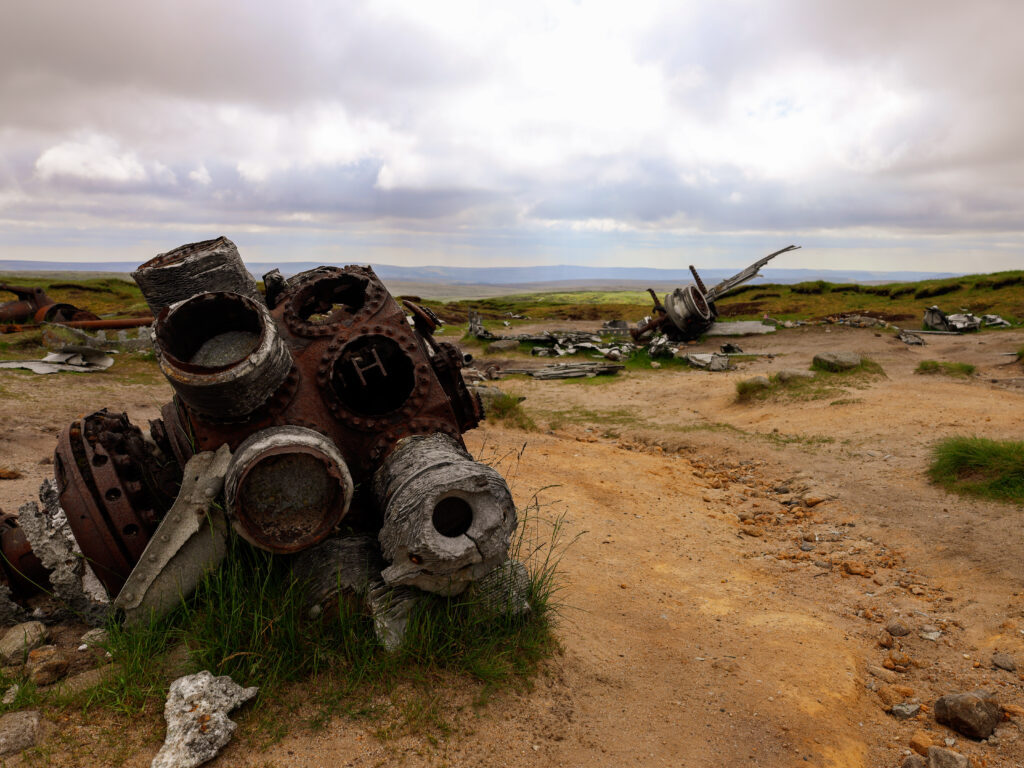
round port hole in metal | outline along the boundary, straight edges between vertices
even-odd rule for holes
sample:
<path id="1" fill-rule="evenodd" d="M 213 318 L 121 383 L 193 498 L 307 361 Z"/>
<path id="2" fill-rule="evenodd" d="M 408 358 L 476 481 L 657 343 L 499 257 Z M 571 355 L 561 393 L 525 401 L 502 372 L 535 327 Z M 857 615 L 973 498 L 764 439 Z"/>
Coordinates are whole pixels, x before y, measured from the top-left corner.
<path id="1" fill-rule="evenodd" d="M 334 363 L 332 374 L 331 387 L 341 402 L 351 411 L 365 416 L 378 416 L 398 409 L 407 401 L 413 390 L 416 382 L 413 362 L 396 341 L 386 336 L 373 334 L 360 337 L 346 345 Z"/>
<path id="2" fill-rule="evenodd" d="M 301 321 L 314 325 L 326 325 L 337 321 L 347 315 L 353 315 L 365 306 L 368 280 L 351 275 L 340 275 L 320 278 L 310 285 L 302 289 L 296 299 L 296 313 Z"/>
<path id="3" fill-rule="evenodd" d="M 165 351 L 178 362 L 203 370 L 216 371 L 231 367 L 251 354 L 259 345 L 265 331 L 263 318 L 253 302 L 241 296 L 227 293 L 211 293 L 194 297 L 171 311 L 164 322 L 158 325 L 159 341 Z"/>
<path id="4" fill-rule="evenodd" d="M 238 503 L 235 512 L 241 524 L 258 542 L 275 550 L 286 550 L 319 537 L 326 527 L 331 525 L 339 495 L 340 486 L 325 460 L 309 453 L 296 452 L 269 455 L 250 467 L 240 481 L 237 497 Z"/>
<path id="5" fill-rule="evenodd" d="M 432 516 L 432 521 L 435 528 L 441 535 L 450 538 L 455 538 L 466 533 L 472 525 L 473 519 L 473 508 L 467 501 L 458 497 L 446 497 L 436 504 Z"/>

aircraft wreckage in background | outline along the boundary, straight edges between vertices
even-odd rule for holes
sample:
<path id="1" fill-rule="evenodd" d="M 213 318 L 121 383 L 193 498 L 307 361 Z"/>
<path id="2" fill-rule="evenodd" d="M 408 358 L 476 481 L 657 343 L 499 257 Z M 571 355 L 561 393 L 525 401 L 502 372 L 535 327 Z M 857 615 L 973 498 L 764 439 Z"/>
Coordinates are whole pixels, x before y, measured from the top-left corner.
<path id="1" fill-rule="evenodd" d="M 630 332 L 638 343 L 657 333 L 663 333 L 671 341 L 686 341 L 698 338 L 709 329 L 718 318 L 715 302 L 730 291 L 758 276 L 760 268 L 779 255 L 799 248 L 800 246 L 790 245 L 759 260 L 741 272 L 708 289 L 693 266 L 689 267 L 695 282 L 678 288 L 665 296 L 664 302 L 660 302 L 653 289 L 648 289 L 654 301 L 653 313 Z"/>
<path id="2" fill-rule="evenodd" d="M 467 389 L 461 374 L 465 357 L 455 345 L 433 339 L 437 318 L 411 301 L 400 306 L 369 267 L 320 267 L 286 279 L 276 270 L 264 276 L 266 294 L 261 294 L 230 240 L 220 239 L 183 246 L 147 262 L 133 274 L 156 318 L 153 333 L 158 364 L 175 392 L 145 436 L 125 415 L 98 411 L 73 423 L 60 435 L 55 456 L 55 484 L 43 483 L 41 511 L 33 502 L 19 510 L 25 534 L 2 539 L 8 563 L 32 565 L 31 580 L 38 584 L 46 568 L 57 593 L 73 604 L 84 599 L 66 585 L 97 580 L 129 621 L 171 608 L 225 557 L 228 526 L 252 545 L 276 553 L 296 554 L 295 570 L 323 588 L 312 590 L 316 600 L 344 588 L 361 596 L 374 614 L 385 646 L 400 643 L 402 620 L 420 590 L 455 595 L 482 578 L 509 596 L 509 584 L 524 584 L 525 568 L 507 560 L 517 514 L 507 484 L 497 471 L 470 458 L 461 436 L 483 418 L 479 397 Z M 25 594 L 28 585 L 16 568 L 8 568 L 7 583 L 16 598 Z M 63 540 L 63 551 L 53 552 L 53 540 Z"/>

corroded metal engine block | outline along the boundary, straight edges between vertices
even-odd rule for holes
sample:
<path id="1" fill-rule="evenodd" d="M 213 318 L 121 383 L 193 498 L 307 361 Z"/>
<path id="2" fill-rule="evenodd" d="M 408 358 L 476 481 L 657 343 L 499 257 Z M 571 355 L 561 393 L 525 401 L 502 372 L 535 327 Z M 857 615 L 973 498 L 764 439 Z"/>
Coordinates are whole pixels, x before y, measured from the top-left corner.
<path id="1" fill-rule="evenodd" d="M 191 457 L 226 447 L 232 454 L 223 479 L 226 520 L 251 544 L 279 554 L 305 550 L 342 530 L 380 538 L 386 563 L 380 577 L 387 586 L 407 585 L 454 594 L 505 560 L 516 515 L 506 483 L 496 472 L 470 459 L 461 436 L 483 418 L 479 398 L 466 387 L 460 372 L 465 360 L 457 346 L 434 339 L 437 320 L 428 310 L 409 302 L 398 303 L 368 266 L 320 267 L 285 280 L 276 270 L 264 276 L 266 294 L 260 294 L 229 239 L 222 238 L 177 248 L 144 264 L 134 276 L 157 315 L 153 330 L 157 362 L 176 394 L 150 426 L 149 440 L 122 415 L 97 412 L 74 423 L 60 435 L 55 464 L 60 501 L 84 555 L 113 598 L 141 560 L 169 562 L 156 539 L 169 538 L 164 520 Z"/>

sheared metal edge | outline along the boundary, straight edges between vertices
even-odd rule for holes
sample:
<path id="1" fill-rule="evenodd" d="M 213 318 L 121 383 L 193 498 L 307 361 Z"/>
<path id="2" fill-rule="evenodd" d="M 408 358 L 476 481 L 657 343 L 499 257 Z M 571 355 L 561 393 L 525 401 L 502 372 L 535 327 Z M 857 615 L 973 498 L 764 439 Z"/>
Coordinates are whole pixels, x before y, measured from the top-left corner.
<path id="1" fill-rule="evenodd" d="M 224 512 L 212 504 L 222 491 L 224 480 L 232 455 L 227 445 L 222 445 L 217 452 L 202 452 L 192 457 L 185 466 L 181 488 L 175 502 L 154 533 L 142 556 L 115 600 L 114 607 L 124 612 L 126 625 L 150 618 L 151 614 L 161 616 L 194 590 L 203 575 L 217 566 L 226 555 L 227 525 Z"/>

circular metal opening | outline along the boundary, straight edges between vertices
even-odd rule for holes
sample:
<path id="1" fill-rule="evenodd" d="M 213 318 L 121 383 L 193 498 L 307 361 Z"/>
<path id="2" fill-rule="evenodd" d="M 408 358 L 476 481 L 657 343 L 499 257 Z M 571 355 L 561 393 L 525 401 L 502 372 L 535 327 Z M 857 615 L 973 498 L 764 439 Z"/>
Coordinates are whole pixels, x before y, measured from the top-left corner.
<path id="1" fill-rule="evenodd" d="M 448 497 L 437 503 L 433 511 L 432 520 L 435 529 L 442 535 L 449 538 L 454 538 L 465 534 L 469 529 L 473 521 L 473 508 L 467 501 L 458 497 Z"/>
<path id="2" fill-rule="evenodd" d="M 413 360 L 402 351 L 397 341 L 382 335 L 366 335 L 358 338 L 343 349 L 333 366 L 331 385 L 334 392 L 342 403 L 350 410 L 361 415 L 376 416 L 391 412 L 401 407 L 412 393 L 416 383 Z"/>
<path id="3" fill-rule="evenodd" d="M 302 321 L 314 325 L 326 325 L 339 321 L 343 316 L 356 313 L 364 306 L 366 299 L 367 280 L 350 275 L 328 277 L 318 280 L 301 290 L 295 301 L 295 313 Z"/>
<path id="4" fill-rule="evenodd" d="M 329 462 L 324 458 L 305 452 L 270 454 L 252 465 L 241 478 L 237 494 L 238 503 L 235 512 L 240 522 L 255 540 L 278 551 L 300 548 L 305 543 L 316 539 L 333 524 L 341 488 L 336 472 L 332 474 Z"/>
<path id="5" fill-rule="evenodd" d="M 178 362 L 209 370 L 221 370 L 242 361 L 257 348 L 265 330 L 262 314 L 251 301 L 237 294 L 215 293 L 197 296 L 174 308 L 158 327 L 158 340 L 163 350 Z"/>
<path id="6" fill-rule="evenodd" d="M 710 318 L 711 313 L 705 298 L 702 293 L 693 286 L 687 286 L 686 296 L 688 297 L 697 315 L 703 319 Z"/>

